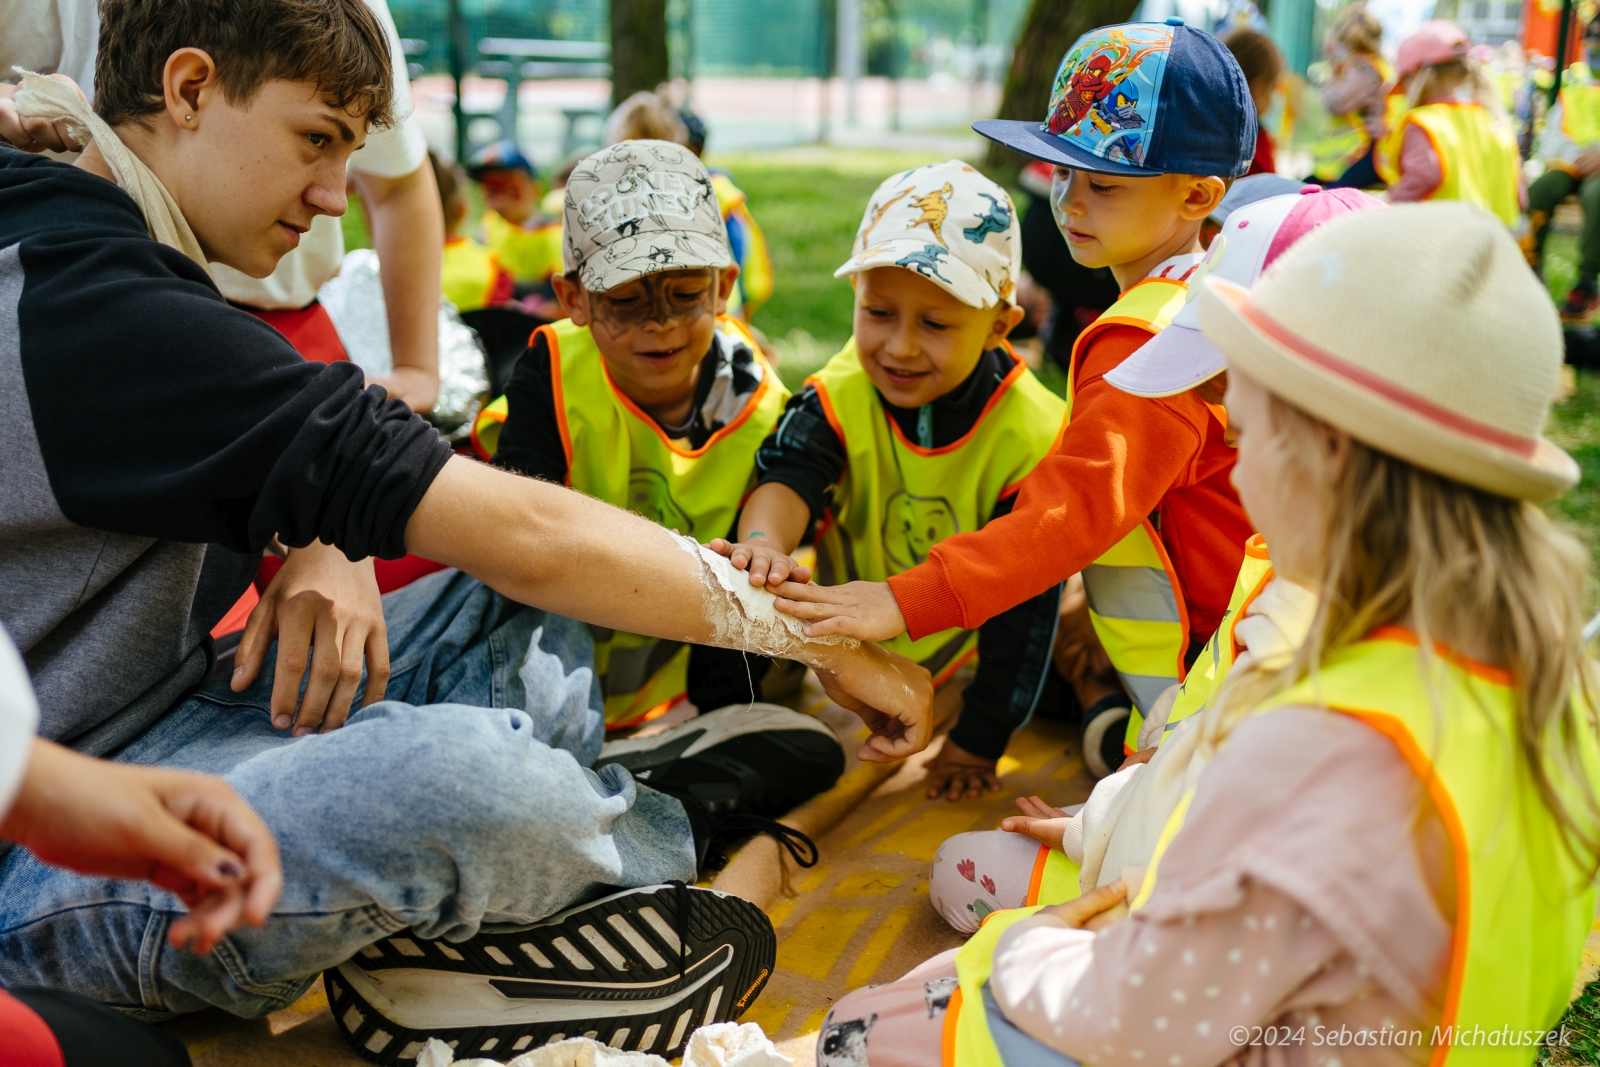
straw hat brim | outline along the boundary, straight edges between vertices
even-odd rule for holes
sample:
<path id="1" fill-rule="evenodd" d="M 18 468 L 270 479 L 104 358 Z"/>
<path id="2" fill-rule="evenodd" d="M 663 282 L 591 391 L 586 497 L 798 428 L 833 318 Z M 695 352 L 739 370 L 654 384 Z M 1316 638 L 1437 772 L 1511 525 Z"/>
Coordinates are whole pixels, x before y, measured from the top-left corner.
<path id="1" fill-rule="evenodd" d="M 1574 459 L 1542 436 L 1525 442 L 1427 400 L 1287 333 L 1252 306 L 1246 288 L 1208 276 L 1201 294 L 1201 329 L 1226 355 L 1230 363 L 1309 415 L 1345 431 L 1368 446 L 1448 478 L 1503 496 L 1536 501 L 1551 499 L 1578 482 L 1581 473 Z"/>

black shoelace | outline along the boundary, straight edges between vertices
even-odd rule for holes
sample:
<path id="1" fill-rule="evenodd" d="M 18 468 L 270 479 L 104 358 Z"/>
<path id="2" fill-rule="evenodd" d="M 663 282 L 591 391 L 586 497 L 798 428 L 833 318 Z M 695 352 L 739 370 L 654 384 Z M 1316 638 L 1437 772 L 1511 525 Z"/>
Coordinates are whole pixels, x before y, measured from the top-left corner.
<path id="1" fill-rule="evenodd" d="M 717 820 L 714 837 L 739 836 L 748 833 L 766 833 L 773 837 L 789 854 L 800 868 L 810 868 L 815 866 L 819 859 L 819 851 L 813 840 L 805 833 L 771 818 L 748 814 L 737 813 L 724 816 Z"/>

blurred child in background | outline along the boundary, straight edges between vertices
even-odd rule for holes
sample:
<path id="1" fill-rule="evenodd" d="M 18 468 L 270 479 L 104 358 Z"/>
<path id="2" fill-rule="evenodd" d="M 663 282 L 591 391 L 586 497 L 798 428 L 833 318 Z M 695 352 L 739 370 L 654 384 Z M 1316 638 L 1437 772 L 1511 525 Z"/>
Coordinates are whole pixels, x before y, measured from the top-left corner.
<path id="1" fill-rule="evenodd" d="M 1313 179 L 1329 187 L 1371 188 L 1383 184 L 1373 164 L 1373 149 L 1389 128 L 1391 110 L 1399 111 L 1404 97 L 1389 98 L 1395 81 L 1393 68 L 1381 54 L 1382 25 L 1359 3 L 1343 10 L 1327 38 L 1325 54 L 1332 67 L 1330 79 L 1320 88 L 1321 101 L 1335 127 L 1333 132 L 1313 143 Z"/>
<path id="2" fill-rule="evenodd" d="M 1274 95 L 1283 76 L 1285 67 L 1281 54 L 1270 37 L 1256 30 L 1246 28 L 1233 31 L 1223 41 L 1234 56 L 1245 76 L 1257 117 L 1257 136 L 1254 154 L 1247 174 L 1276 173 L 1273 141 L 1265 126 L 1265 116 L 1271 108 Z"/>
<path id="3" fill-rule="evenodd" d="M 481 187 L 485 208 L 480 221 L 480 241 L 497 254 L 516 279 L 519 297 L 536 290 L 562 269 L 562 222 L 547 216 L 539 208 L 545 192 L 532 164 L 512 140 L 501 140 L 474 153 L 466 169 L 468 176 Z"/>
<path id="4" fill-rule="evenodd" d="M 1457 25 L 1445 20 L 1431 20 L 1399 46 L 1397 73 L 1406 94 L 1407 110 L 1378 147 L 1375 158 L 1380 175 L 1388 182 L 1391 202 L 1458 199 L 1478 204 L 1499 217 L 1509 227 L 1519 222 L 1522 185 L 1520 159 L 1514 135 L 1497 92 L 1476 62 L 1470 58 L 1470 39 Z"/>
<path id="5" fill-rule="evenodd" d="M 463 189 L 465 175 L 457 165 L 446 163 L 430 149 L 429 157 L 438 187 L 445 220 L 445 241 L 442 266 L 442 293 L 459 311 L 466 312 L 509 301 L 513 297 L 514 279 L 496 252 L 472 238 L 458 233 L 469 211 Z"/>
<path id="6" fill-rule="evenodd" d="M 1561 307 L 1564 320 L 1584 322 L 1600 304 L 1596 281 L 1600 271 L 1600 175 L 1600 85 L 1595 82 L 1594 71 L 1600 70 L 1600 18 L 1590 21 L 1584 37 L 1586 62 L 1573 64 L 1564 76 L 1557 101 L 1547 115 L 1535 149 L 1535 157 L 1544 163 L 1545 172 L 1528 187 L 1529 234 L 1525 237 L 1525 251 L 1535 269 L 1541 269 L 1544 245 L 1556 207 L 1575 192 L 1582 206 L 1583 226 L 1580 235 L 1577 279 Z"/>

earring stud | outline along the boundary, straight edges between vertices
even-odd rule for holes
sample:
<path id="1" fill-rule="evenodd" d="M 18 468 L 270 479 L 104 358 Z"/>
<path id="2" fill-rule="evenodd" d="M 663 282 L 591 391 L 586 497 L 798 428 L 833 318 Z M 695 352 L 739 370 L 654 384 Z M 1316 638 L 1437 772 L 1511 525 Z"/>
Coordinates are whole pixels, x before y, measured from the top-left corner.
<path id="1" fill-rule="evenodd" d="M 185 120 L 187 122 L 193 122 L 193 115 L 186 115 Z"/>

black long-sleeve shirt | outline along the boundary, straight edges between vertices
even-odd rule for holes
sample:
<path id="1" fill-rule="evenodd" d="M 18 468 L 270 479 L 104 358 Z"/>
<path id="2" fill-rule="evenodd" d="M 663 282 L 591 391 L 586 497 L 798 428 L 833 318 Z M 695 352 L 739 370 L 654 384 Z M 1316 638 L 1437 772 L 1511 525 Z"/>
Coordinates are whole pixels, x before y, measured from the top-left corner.
<path id="1" fill-rule="evenodd" d="M 963 713 L 951 732 L 951 740 L 976 756 L 998 760 L 1014 731 L 1031 716 L 1050 661 L 1060 595 L 1059 585 L 995 617 L 978 629 L 978 662 L 974 678 L 963 695 Z M 792 489 L 807 505 L 815 523 L 832 504 L 834 492 L 847 467 L 846 447 L 827 419 L 815 387 L 808 386 L 789 400 L 782 419 L 757 452 L 758 485 L 773 481 Z M 895 407 L 879 395 L 879 401 L 909 439 L 928 449 L 948 446 L 970 431 L 1001 382 L 1016 364 L 1013 357 L 1000 350 L 988 350 L 962 384 L 928 405 L 926 420 L 921 409 Z M 997 500 L 991 519 L 1010 512 L 1015 494 Z"/>
<path id="2" fill-rule="evenodd" d="M 404 554 L 404 525 L 451 453 L 430 425 L 377 388 L 365 389 L 359 367 L 307 363 L 275 329 L 227 304 L 198 264 L 151 239 L 136 204 L 111 182 L 57 162 L 0 147 L 0 617 L 26 658 L 40 699 L 42 735 L 97 754 L 112 751 L 137 735 L 200 679 L 208 658 L 206 635 L 248 584 L 261 549 L 275 535 L 292 547 L 320 538 L 355 558 Z"/>

